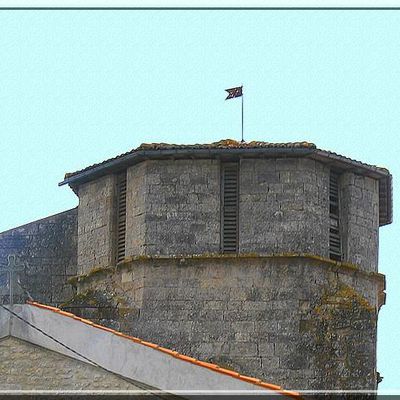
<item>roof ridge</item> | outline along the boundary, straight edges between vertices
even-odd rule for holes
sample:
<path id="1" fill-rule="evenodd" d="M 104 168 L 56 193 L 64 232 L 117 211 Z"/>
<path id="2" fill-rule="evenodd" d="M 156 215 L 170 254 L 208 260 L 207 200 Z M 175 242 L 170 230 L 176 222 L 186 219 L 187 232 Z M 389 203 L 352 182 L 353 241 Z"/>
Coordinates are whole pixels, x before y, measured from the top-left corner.
<path id="1" fill-rule="evenodd" d="M 212 370 L 255 385 L 267 389 L 273 390 L 280 394 L 292 397 L 297 399 L 301 399 L 299 392 L 282 389 L 280 386 L 265 382 L 257 378 L 239 374 L 240 373 L 218 366 L 218 365 L 198 360 L 198 359 L 184 355 L 176 351 L 165 348 L 153 343 L 131 336 L 127 335 L 115 330 L 92 322 L 92 321 L 79 317 L 74 314 L 67 312 L 55 307 L 28 300 L 26 303 L 33 306 L 60 314 L 99 329 L 109 332 L 126 339 L 162 352 L 178 359 Z"/>

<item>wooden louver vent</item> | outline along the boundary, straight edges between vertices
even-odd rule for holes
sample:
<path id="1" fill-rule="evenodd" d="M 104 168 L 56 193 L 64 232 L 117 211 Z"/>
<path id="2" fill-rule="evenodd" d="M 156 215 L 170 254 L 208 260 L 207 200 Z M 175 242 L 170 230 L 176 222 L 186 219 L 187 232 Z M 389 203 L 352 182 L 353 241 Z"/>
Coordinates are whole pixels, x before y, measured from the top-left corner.
<path id="1" fill-rule="evenodd" d="M 222 236 L 221 245 L 223 253 L 236 253 L 238 250 L 238 177 L 238 163 L 222 163 L 222 175 L 221 179 L 222 187 L 221 193 L 222 203 L 222 225 L 221 230 Z"/>
<path id="2" fill-rule="evenodd" d="M 340 232 L 340 223 L 339 212 L 340 208 L 339 201 L 339 195 L 338 174 L 332 170 L 330 173 L 329 198 L 330 217 L 329 238 L 329 248 L 330 258 L 337 261 L 341 261 L 342 259 L 341 243 Z"/>
<path id="3" fill-rule="evenodd" d="M 117 176 L 117 220 L 116 227 L 117 231 L 116 244 L 116 259 L 117 263 L 123 260 L 125 256 L 125 245 L 126 223 L 126 192 L 127 184 L 126 171 Z"/>

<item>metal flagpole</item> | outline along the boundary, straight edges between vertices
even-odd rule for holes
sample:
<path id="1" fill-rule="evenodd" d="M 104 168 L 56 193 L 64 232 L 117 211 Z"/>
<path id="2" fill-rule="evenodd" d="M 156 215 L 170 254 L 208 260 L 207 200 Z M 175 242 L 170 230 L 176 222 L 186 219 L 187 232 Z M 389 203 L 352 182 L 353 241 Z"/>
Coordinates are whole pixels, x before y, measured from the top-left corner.
<path id="1" fill-rule="evenodd" d="M 242 99 L 242 138 L 241 142 L 243 143 L 244 141 L 243 126 L 243 96 L 244 98 L 243 91 L 243 85 L 241 86 L 242 90 L 242 97 L 241 95 Z"/>
<path id="2" fill-rule="evenodd" d="M 229 88 L 231 89 L 225 89 L 226 92 L 228 92 L 228 96 L 224 99 L 226 100 L 239 97 L 242 97 L 242 122 L 241 120 L 242 136 L 241 141 L 243 144 L 244 140 L 244 110 L 243 89 L 243 85 L 239 87 Z"/>

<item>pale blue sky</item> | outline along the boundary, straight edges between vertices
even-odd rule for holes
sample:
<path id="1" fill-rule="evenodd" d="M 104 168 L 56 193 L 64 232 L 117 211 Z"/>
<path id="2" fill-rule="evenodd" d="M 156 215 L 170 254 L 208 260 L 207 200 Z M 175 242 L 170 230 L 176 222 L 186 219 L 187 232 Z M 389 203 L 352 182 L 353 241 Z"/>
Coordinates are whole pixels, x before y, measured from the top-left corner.
<path id="1" fill-rule="evenodd" d="M 305 141 L 315 142 L 318 147 L 369 163 L 388 167 L 394 176 L 394 224 L 380 229 L 380 271 L 387 276 L 387 304 L 382 309 L 379 319 L 378 369 L 384 377 L 380 389 L 400 389 L 398 369 L 400 362 L 400 282 L 398 264 L 400 230 L 398 221 L 397 179 L 400 175 L 400 111 L 400 11 L 213 11 L 0 11 L 0 231 L 77 206 L 77 199 L 69 188 L 57 186 L 64 174 L 127 151 L 145 142 L 205 143 L 227 138 L 240 139 L 240 99 L 224 102 L 226 88 L 244 84 L 245 139 L 276 142 Z"/>

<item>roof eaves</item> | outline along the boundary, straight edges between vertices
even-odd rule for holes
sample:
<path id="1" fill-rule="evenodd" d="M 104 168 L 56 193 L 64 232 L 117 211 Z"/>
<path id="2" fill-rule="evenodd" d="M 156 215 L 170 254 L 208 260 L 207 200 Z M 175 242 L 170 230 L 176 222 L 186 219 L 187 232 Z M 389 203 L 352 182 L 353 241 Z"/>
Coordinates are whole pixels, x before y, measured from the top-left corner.
<path id="1" fill-rule="evenodd" d="M 351 167 L 357 172 L 358 168 L 359 172 L 367 170 L 375 175 L 374 177 L 378 178 L 380 177 L 390 175 L 389 171 L 385 168 L 372 165 L 364 163 L 360 161 L 343 156 L 336 153 L 320 149 L 316 149 L 314 156 L 317 157 L 319 156 L 325 159 L 328 159 L 334 162 L 336 161 L 342 164 L 346 164 Z"/>
<path id="2" fill-rule="evenodd" d="M 181 158 L 186 156 L 195 157 L 244 156 L 271 155 L 292 156 L 296 155 L 303 156 L 309 155 L 316 160 L 326 162 L 340 169 L 346 169 L 356 173 L 366 175 L 379 180 L 379 209 L 380 213 L 379 220 L 380 227 L 392 223 L 392 179 L 388 169 L 371 165 L 328 151 L 317 149 L 315 144 L 306 142 L 282 143 L 256 142 L 242 143 L 228 139 L 209 144 L 180 145 L 161 143 L 142 144 L 138 148 L 72 173 L 67 173 L 63 181 L 59 183 L 59 187 L 68 183 L 74 191 L 76 186 L 106 174 L 118 172 L 132 165 L 148 159 Z"/>
<path id="3" fill-rule="evenodd" d="M 286 155 L 308 155 L 316 150 L 311 147 L 263 147 L 246 148 L 243 147 L 231 148 L 173 148 L 150 150 L 134 150 L 130 152 L 88 167 L 82 170 L 72 173 L 66 174 L 64 179 L 59 185 L 84 183 L 92 178 L 108 172 L 115 172 L 128 166 L 147 159 L 151 159 L 188 156 L 205 157 L 211 157 L 227 155 L 232 156 L 269 154 Z"/>
<path id="4" fill-rule="evenodd" d="M 347 170 L 356 173 L 369 176 L 379 181 L 379 226 L 383 226 L 392 223 L 393 206 L 392 201 L 392 177 L 388 169 L 364 163 L 338 154 L 333 152 L 318 149 L 313 153 L 312 157 L 317 160 L 322 158 L 331 162 L 333 166 L 337 166 L 338 168 L 342 168 L 345 166 Z"/>

